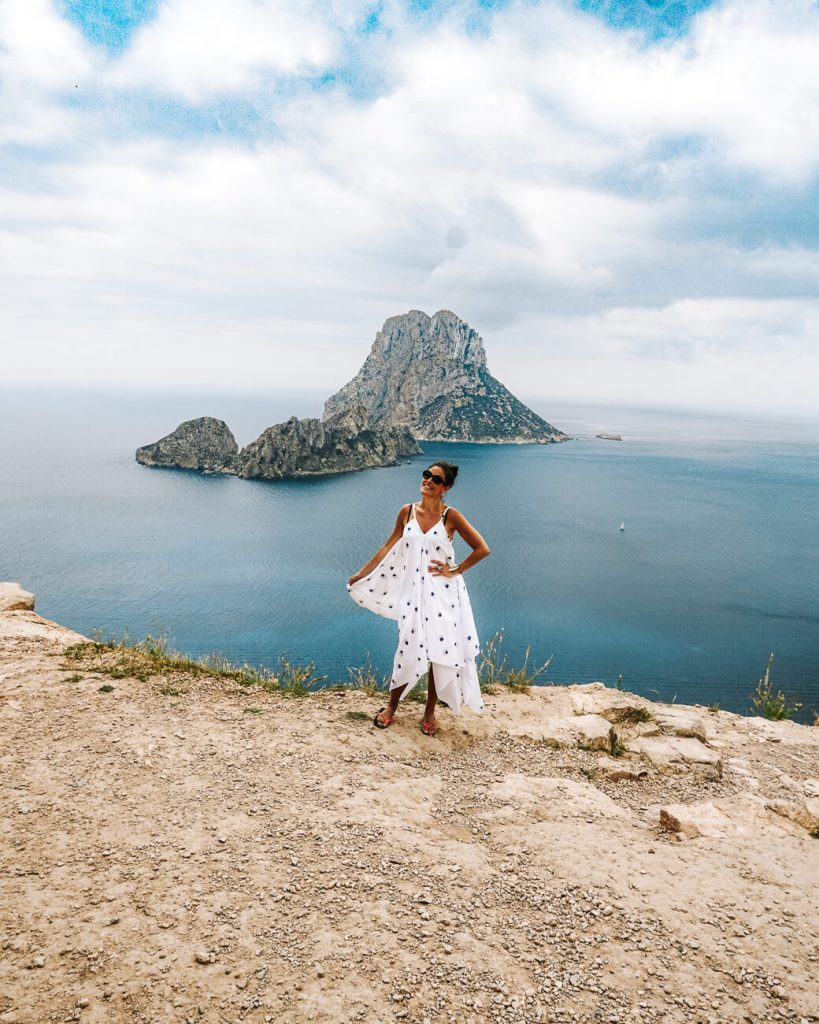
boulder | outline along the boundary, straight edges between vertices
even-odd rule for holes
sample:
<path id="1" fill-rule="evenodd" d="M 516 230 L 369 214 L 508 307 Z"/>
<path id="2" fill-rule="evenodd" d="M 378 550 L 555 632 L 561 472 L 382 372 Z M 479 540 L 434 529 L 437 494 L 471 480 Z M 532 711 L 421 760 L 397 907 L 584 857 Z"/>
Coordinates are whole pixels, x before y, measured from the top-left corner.
<path id="1" fill-rule="evenodd" d="M 800 826 L 810 833 L 819 833 L 819 798 L 808 798 L 801 800 L 785 800 L 777 799 L 768 801 L 766 805 L 768 809 Z"/>
<path id="2" fill-rule="evenodd" d="M 572 706 L 576 715 L 592 714 L 600 716 L 613 724 L 632 727 L 637 724 L 648 723 L 653 719 L 654 705 L 649 701 L 634 694 L 607 687 L 603 683 L 597 682 L 580 686 L 574 687 L 571 697 Z"/>
<path id="3" fill-rule="evenodd" d="M 611 752 L 616 736 L 609 722 L 598 716 L 593 715 L 558 717 L 552 718 L 538 713 L 511 717 L 507 721 L 499 720 L 498 724 L 511 735 L 523 737 L 555 747 L 579 747 L 583 749 Z"/>
<path id="4" fill-rule="evenodd" d="M 722 778 L 722 760 L 719 753 L 695 738 L 669 736 L 655 737 L 637 737 L 624 739 L 623 744 L 627 751 L 641 754 L 661 771 L 675 771 L 689 769 L 694 769 L 711 778 Z"/>
<path id="5" fill-rule="evenodd" d="M 611 752 L 616 741 L 616 734 L 608 720 L 598 715 L 590 714 L 573 717 L 569 722 L 568 728 L 574 737 L 576 744 L 583 749 Z"/>
<path id="6" fill-rule="evenodd" d="M 665 705 L 657 705 L 652 710 L 654 721 L 662 732 L 682 737 L 695 738 L 704 743 L 706 739 L 706 731 L 703 719 L 689 708 L 678 708 Z"/>
<path id="7" fill-rule="evenodd" d="M 34 595 L 26 591 L 17 582 L 0 582 L 0 612 L 23 610 L 32 611 L 36 605 Z"/>
<path id="8" fill-rule="evenodd" d="M 766 806 L 765 800 L 752 794 L 745 794 L 740 796 L 707 802 L 688 804 L 675 804 L 662 807 L 659 812 L 660 825 L 670 831 L 686 837 L 747 837 L 763 835 L 778 836 L 799 834 L 799 830 L 789 823 L 777 818 Z"/>
<path id="9" fill-rule="evenodd" d="M 596 763 L 596 770 L 606 779 L 610 781 L 636 781 L 646 778 L 649 774 L 647 769 L 640 763 L 628 760 L 627 758 L 601 757 Z"/>

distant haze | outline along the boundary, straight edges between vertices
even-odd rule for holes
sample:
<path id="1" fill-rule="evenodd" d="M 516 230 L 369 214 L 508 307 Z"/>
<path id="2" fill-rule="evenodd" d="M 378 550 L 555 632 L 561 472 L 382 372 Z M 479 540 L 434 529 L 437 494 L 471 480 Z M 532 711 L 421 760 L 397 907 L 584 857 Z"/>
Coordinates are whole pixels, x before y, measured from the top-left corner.
<path id="1" fill-rule="evenodd" d="M 0 384 L 173 391 L 334 392 L 357 372 L 385 318 L 412 310 L 452 309 L 484 336 L 490 372 L 523 398 L 809 414 L 819 413 L 819 219 L 819 7 L 810 0 L 632 0 L 440 0 L 268 0 L 144 0 L 106 5 L 90 0 L 7 0 L 0 4 L 0 302 Z"/>

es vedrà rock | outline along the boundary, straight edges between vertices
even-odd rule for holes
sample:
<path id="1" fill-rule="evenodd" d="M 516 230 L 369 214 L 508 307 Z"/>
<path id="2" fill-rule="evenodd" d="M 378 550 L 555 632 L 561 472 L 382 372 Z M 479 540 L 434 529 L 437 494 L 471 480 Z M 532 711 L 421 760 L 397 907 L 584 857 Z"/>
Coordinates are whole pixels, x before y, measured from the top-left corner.
<path id="1" fill-rule="evenodd" d="M 567 435 L 538 416 L 489 373 L 483 341 L 479 334 L 451 311 L 442 310 L 431 317 L 418 309 L 387 320 L 376 336 L 371 351 L 358 374 L 326 402 L 322 418 L 291 419 L 268 428 L 241 451 L 226 423 L 208 416 L 184 422 L 168 436 L 136 450 L 136 460 L 146 466 L 190 469 L 210 473 L 227 473 L 246 478 L 278 479 L 329 474 L 393 464 L 403 457 L 421 452 L 418 440 L 483 443 L 551 443 L 568 440 Z"/>

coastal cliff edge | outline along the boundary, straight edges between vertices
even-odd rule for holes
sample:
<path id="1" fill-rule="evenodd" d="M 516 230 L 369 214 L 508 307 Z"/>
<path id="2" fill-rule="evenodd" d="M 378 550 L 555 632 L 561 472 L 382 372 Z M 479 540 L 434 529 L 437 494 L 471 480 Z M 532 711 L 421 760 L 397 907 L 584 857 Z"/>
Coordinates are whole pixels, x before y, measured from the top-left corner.
<path id="1" fill-rule="evenodd" d="M 647 701 L 600 684 L 537 687 L 524 694 L 488 693 L 484 715 L 440 713 L 441 731 L 433 740 L 419 732 L 420 705 L 403 705 L 393 727 L 381 732 L 369 723 L 384 701 L 359 691 L 321 692 L 302 698 L 185 672 L 141 679 L 102 672 L 75 654 L 86 638 L 36 615 L 33 597 L 12 584 L 0 584 L 0 800 L 4 809 L 0 864 L 0 1021 L 11 1024 L 57 1021 L 202 1021 L 605 1022 L 613 1024 L 795 1022 L 819 1021 L 816 936 L 819 931 L 819 728 Z"/>

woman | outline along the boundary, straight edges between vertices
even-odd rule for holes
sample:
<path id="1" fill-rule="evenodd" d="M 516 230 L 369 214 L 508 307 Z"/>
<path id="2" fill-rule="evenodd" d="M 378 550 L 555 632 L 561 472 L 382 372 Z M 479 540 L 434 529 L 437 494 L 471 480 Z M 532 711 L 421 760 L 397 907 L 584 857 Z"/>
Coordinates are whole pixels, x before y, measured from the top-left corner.
<path id="1" fill-rule="evenodd" d="M 455 481 L 459 467 L 439 461 L 422 472 L 421 501 L 402 506 L 391 535 L 377 553 L 347 582 L 351 597 L 367 609 L 399 622 L 399 642 L 394 662 L 388 708 L 381 708 L 372 723 L 383 729 L 392 725 L 400 700 L 428 670 L 428 695 L 421 726 L 424 735 L 435 735 L 439 728 L 433 714 L 439 698 L 457 713 L 461 702 L 479 712 L 483 708 L 475 660 L 480 648 L 463 573 L 491 553 L 487 543 L 460 512 L 445 505 L 444 497 Z M 472 550 L 464 561 L 455 565 L 452 539 L 456 532 Z"/>

